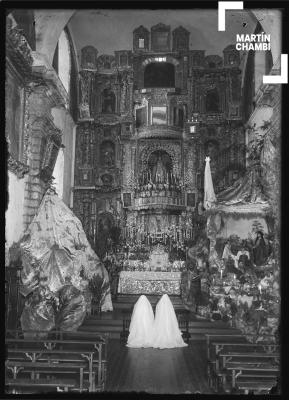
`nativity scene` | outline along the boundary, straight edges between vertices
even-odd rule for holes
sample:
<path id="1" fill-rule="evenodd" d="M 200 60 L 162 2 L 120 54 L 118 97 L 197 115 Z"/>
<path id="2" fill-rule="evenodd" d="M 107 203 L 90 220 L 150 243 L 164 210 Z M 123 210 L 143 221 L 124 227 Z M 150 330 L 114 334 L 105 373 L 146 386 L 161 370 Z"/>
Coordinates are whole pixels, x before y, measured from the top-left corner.
<path id="1" fill-rule="evenodd" d="M 81 394 L 107 392 L 143 392 L 157 394 L 281 394 L 280 329 L 280 273 L 280 187 L 281 85 L 264 84 L 261 77 L 280 73 L 280 38 L 274 27 L 281 27 L 281 11 L 271 10 L 273 17 L 260 10 L 239 10 L 228 16 L 229 29 L 222 35 L 216 30 L 217 10 L 165 10 L 113 10 L 22 10 L 16 8 L 6 13 L 6 92 L 7 192 L 5 259 L 5 337 L 7 353 L 5 364 L 5 391 L 13 394 L 65 392 Z M 269 51 L 237 52 L 234 41 L 238 30 L 237 18 L 246 19 L 246 34 L 265 32 L 275 38 Z M 205 19 L 208 30 L 201 24 Z"/>

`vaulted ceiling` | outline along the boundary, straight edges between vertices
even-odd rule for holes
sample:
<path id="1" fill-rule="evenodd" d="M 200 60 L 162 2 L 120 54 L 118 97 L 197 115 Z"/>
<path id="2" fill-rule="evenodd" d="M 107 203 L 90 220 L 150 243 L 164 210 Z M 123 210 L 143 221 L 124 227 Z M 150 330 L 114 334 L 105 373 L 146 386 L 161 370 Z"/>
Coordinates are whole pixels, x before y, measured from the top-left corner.
<path id="1" fill-rule="evenodd" d="M 132 31 L 140 25 L 150 28 L 160 22 L 170 25 L 172 30 L 181 25 L 190 32 L 190 48 L 206 50 L 206 54 L 217 54 L 222 56 L 223 49 L 229 44 L 235 44 L 237 33 L 253 33 L 258 21 L 262 24 L 265 32 L 273 34 L 272 51 L 274 61 L 280 54 L 280 27 L 277 21 L 281 19 L 281 14 L 274 10 L 234 10 L 226 12 L 226 32 L 218 32 L 218 14 L 217 10 L 192 9 L 188 10 L 103 10 L 35 10 L 36 48 L 40 53 L 45 53 L 51 63 L 57 42 L 63 28 L 67 25 L 70 31 L 78 56 L 81 48 L 87 45 L 92 45 L 98 49 L 99 54 L 114 54 L 114 50 L 132 49 Z"/>

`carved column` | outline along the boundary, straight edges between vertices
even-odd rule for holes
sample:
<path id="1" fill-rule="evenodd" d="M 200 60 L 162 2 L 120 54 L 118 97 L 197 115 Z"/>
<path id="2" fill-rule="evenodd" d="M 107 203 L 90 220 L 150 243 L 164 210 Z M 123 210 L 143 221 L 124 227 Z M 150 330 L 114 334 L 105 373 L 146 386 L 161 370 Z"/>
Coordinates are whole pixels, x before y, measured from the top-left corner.
<path id="1" fill-rule="evenodd" d="M 47 182 L 51 177 L 61 142 L 61 132 L 54 124 L 51 114 L 51 109 L 53 104 L 49 95 L 49 89 L 44 82 L 40 84 L 32 84 L 30 93 L 27 104 L 29 111 L 29 116 L 27 123 L 29 130 L 29 140 L 27 144 L 28 163 L 30 171 L 26 184 L 25 189 L 24 216 L 24 223 L 27 228 L 38 208 L 44 193 L 47 187 Z"/>
<path id="2" fill-rule="evenodd" d="M 80 71 L 80 98 L 79 113 L 80 119 L 87 119 L 92 118 L 93 113 L 91 109 L 92 101 L 92 90 L 94 86 L 95 74 L 96 71 L 92 70 L 88 70 L 84 69 L 85 70 Z"/>

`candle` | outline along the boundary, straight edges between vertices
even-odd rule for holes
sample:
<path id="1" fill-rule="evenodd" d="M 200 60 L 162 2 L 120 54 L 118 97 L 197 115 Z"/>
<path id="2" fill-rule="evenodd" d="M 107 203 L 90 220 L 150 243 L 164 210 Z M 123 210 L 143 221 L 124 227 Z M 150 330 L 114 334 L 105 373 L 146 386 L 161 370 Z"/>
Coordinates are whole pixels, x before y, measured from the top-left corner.
<path id="1" fill-rule="evenodd" d="M 262 288 L 260 283 L 258 286 L 260 294 L 262 294 Z"/>
<path id="2" fill-rule="evenodd" d="M 221 278 L 222 280 L 223 271 L 221 268 Z"/>

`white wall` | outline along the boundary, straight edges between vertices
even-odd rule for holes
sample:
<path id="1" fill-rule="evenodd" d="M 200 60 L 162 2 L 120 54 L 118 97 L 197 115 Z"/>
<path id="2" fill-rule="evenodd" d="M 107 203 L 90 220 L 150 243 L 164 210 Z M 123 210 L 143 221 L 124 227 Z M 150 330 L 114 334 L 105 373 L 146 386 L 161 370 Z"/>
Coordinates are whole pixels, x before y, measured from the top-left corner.
<path id="1" fill-rule="evenodd" d="M 73 120 L 71 116 L 68 111 L 64 108 L 53 108 L 52 113 L 54 120 L 55 125 L 62 131 L 63 137 L 62 142 L 64 146 L 63 153 L 64 157 L 63 168 L 63 188 L 62 199 L 68 206 L 70 205 L 71 191 L 71 182 L 73 181 L 74 165 L 73 167 L 74 153 L 74 129 L 75 125 Z M 60 171 L 58 171 L 58 175 L 61 179 L 60 175 Z"/>
<path id="2" fill-rule="evenodd" d="M 62 148 L 61 148 L 58 153 L 57 159 L 55 165 L 52 176 L 55 178 L 53 182 L 54 185 L 59 198 L 63 198 L 64 175 L 64 152 Z"/>
<path id="3" fill-rule="evenodd" d="M 59 77 L 63 84 L 67 92 L 68 94 L 69 92 L 70 84 L 71 58 L 70 53 L 69 42 L 66 34 L 64 30 L 60 36 L 58 44 L 58 73 Z"/>
<path id="4" fill-rule="evenodd" d="M 19 180 L 12 172 L 8 171 L 8 207 L 5 214 L 5 233 L 7 245 L 10 247 L 13 243 L 18 241 L 21 237 L 23 233 L 24 196 L 25 178 Z"/>

